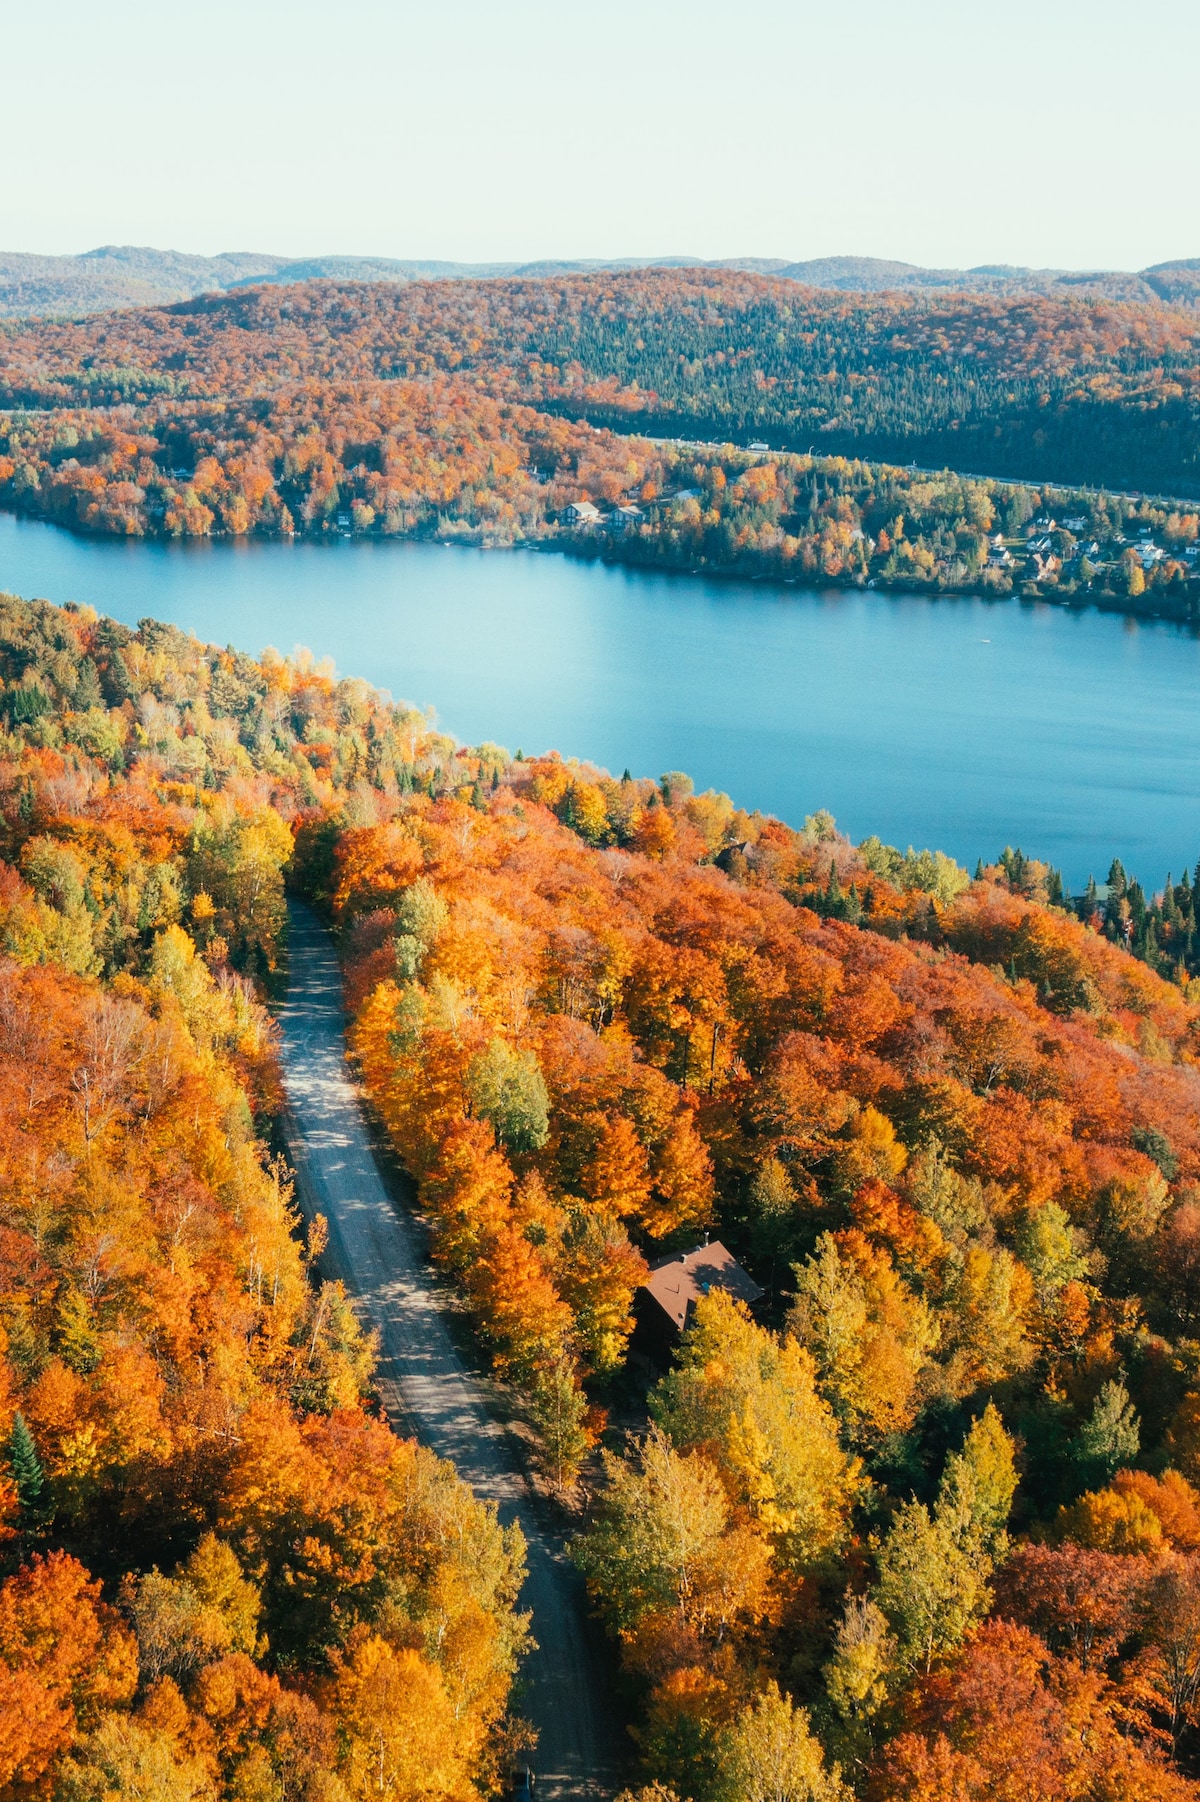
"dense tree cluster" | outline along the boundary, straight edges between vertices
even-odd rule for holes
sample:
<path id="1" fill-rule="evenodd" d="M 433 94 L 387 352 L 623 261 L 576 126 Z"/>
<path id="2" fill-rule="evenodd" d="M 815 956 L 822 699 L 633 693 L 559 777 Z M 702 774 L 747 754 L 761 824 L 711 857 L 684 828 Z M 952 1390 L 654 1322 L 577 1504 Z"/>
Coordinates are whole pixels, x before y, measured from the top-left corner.
<path id="1" fill-rule="evenodd" d="M 309 388 L 248 411 L 202 407 L 142 431 L 135 419 L 75 413 L 14 419 L 0 438 L 0 497 L 16 508 L 76 529 L 130 535 L 190 536 L 341 532 L 393 536 L 432 534 L 487 543 L 559 542 L 582 555 L 658 567 L 821 583 L 1108 598 L 1124 607 L 1193 617 L 1197 609 L 1197 513 L 1165 504 L 924 473 L 842 459 L 651 444 L 487 398 L 441 378 L 368 390 Z M 632 503 L 581 529 L 571 524 L 570 504 L 589 500 L 606 509 Z M 1055 509 L 1072 523 L 1042 531 Z"/>
<path id="2" fill-rule="evenodd" d="M 315 1277 L 320 1222 L 301 1240 L 287 1172 L 265 1149 L 277 1088 L 272 1024 L 262 1002 L 282 954 L 283 878 L 298 817 L 403 759 L 405 718 L 311 664 L 253 663 L 148 624 L 136 635 L 96 615 L 0 599 L 0 1726 L 0 1794 L 7 1799 L 153 1797 L 156 1802 L 344 1802 L 376 1795 L 475 1798 L 490 1786 L 504 1755 L 509 1690 L 525 1632 L 514 1605 L 523 1570 L 522 1546 L 442 1463 L 391 1434 L 368 1406 L 373 1354 L 340 1287 Z"/>
<path id="3" fill-rule="evenodd" d="M 577 1554 L 645 1702 L 638 1734 L 650 1774 L 682 1796 L 911 1796 L 1186 1797 L 1197 1738 L 1198 1639 L 1174 1615 L 1200 1593 L 1199 1390 L 1192 1276 L 1200 1180 L 1196 1002 L 1044 896 L 1014 853 L 973 882 L 947 858 L 846 843 L 821 815 L 795 833 L 669 775 L 655 786 L 553 759 L 513 762 L 482 754 L 452 796 L 406 796 L 375 825 L 340 833 L 322 886 L 344 935 L 355 1053 L 492 1355 L 554 1423 L 548 1455 L 560 1473 L 582 1457 L 627 1337 L 640 1259 L 717 1228 L 769 1290 L 760 1321 L 716 1293 L 700 1304 L 673 1371 L 651 1392 L 651 1428 L 630 1454 L 607 1450 L 600 1499 Z M 1081 1558 L 1121 1592 L 1101 1651 L 1075 1644 Z M 1027 1567 L 1054 1600 L 1031 1600 Z M 1007 1666 L 1009 1701 L 989 1692 Z"/>
<path id="4" fill-rule="evenodd" d="M 1111 864 L 1102 892 L 1093 879 L 1077 903 L 1079 914 L 1106 936 L 1163 973 L 1184 984 L 1200 976 L 1200 934 L 1197 930 L 1197 886 L 1200 882 L 1200 865 L 1191 873 L 1185 868 L 1176 883 L 1169 872 L 1161 893 L 1147 896 L 1140 882 L 1128 876 L 1119 858 Z"/>
<path id="5" fill-rule="evenodd" d="M 1198 393 L 1197 334 L 1194 315 L 1085 300 L 1003 299 L 974 295 L 832 294 L 747 275 L 708 271 L 642 272 L 556 283 L 541 304 L 525 284 L 501 329 L 505 355 L 525 352 L 525 392 L 605 423 L 746 442 L 759 437 L 797 449 L 819 443 L 840 454 L 976 470 L 992 475 L 1194 494 L 1200 491 L 1194 442 Z M 595 391 L 601 379 L 619 385 L 619 409 L 605 410 Z"/>
<path id="6" fill-rule="evenodd" d="M 0 433 L 0 497 L 11 507 L 75 529 L 116 535 L 185 537 L 310 534 L 336 530 L 396 536 L 425 531 L 508 543 L 534 536 L 570 501 L 592 493 L 618 495 L 658 465 L 651 447 L 482 395 L 464 382 L 438 378 L 423 382 L 347 386 L 312 383 L 261 399 L 13 417 Z"/>
<path id="7" fill-rule="evenodd" d="M 1069 898 L 1059 871 L 1008 846 L 993 866 L 977 865 L 976 875 L 1000 882 L 1023 896 L 1059 908 L 1068 907 L 1095 932 L 1124 949 L 1179 987 L 1192 1000 L 1200 1000 L 1200 936 L 1197 932 L 1197 886 L 1200 882 L 1200 865 L 1191 873 L 1185 868 L 1178 883 L 1169 872 L 1161 892 L 1148 894 L 1137 879 L 1129 876 L 1119 858 L 1113 860 L 1103 885 L 1090 876 L 1083 893 Z M 835 908 L 844 913 L 847 899 L 839 894 L 834 899 Z"/>
<path id="8" fill-rule="evenodd" d="M 1200 609 L 1197 555 L 1200 514 L 1183 507 L 1100 494 L 1025 487 L 943 473 L 918 472 L 848 460 L 679 447 L 663 453 L 664 491 L 650 478 L 637 495 L 643 519 L 630 528 L 618 510 L 604 526 L 575 535 L 581 553 L 652 567 L 666 567 L 801 582 L 1084 600 L 1093 597 L 1126 610 L 1193 618 Z"/>

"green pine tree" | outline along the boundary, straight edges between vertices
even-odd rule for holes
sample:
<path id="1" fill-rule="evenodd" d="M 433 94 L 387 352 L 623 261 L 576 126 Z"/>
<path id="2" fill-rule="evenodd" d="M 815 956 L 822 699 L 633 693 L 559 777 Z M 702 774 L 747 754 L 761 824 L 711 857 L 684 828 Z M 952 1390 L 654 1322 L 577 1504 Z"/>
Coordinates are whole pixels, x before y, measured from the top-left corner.
<path id="1" fill-rule="evenodd" d="M 77 675 L 73 703 L 75 711 L 84 712 L 102 706 L 103 702 L 97 666 L 91 657 L 85 657 L 81 662 Z"/>
<path id="2" fill-rule="evenodd" d="M 35 1518 L 40 1509 L 45 1489 L 45 1477 L 32 1435 L 22 1413 L 18 1410 L 14 1415 L 8 1442 L 8 1459 L 22 1514 Z"/>

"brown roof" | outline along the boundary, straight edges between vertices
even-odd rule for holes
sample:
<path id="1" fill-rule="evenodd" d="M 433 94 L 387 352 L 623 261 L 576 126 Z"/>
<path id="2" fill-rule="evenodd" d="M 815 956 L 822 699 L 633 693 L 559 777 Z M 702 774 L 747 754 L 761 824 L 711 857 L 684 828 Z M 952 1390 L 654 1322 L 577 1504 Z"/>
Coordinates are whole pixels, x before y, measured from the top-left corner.
<path id="1" fill-rule="evenodd" d="M 764 1292 L 749 1276 L 720 1242 L 712 1242 L 683 1253 L 664 1258 L 651 1265 L 650 1274 L 642 1288 L 654 1299 L 678 1328 L 685 1327 L 689 1307 L 712 1288 L 723 1289 L 748 1305 L 760 1298 Z"/>

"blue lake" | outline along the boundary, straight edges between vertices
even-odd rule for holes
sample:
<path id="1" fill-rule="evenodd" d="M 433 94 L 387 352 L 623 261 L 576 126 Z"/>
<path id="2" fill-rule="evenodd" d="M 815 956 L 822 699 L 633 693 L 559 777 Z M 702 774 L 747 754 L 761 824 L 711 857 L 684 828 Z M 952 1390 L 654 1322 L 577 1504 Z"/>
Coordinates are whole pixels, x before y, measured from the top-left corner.
<path id="1" fill-rule="evenodd" d="M 556 554 L 490 552 L 397 542 L 159 544 L 75 538 L 54 528 L 0 514 L 0 588 L 28 596 L 85 602 L 132 625 L 147 614 L 250 652 L 301 645 L 411 702 L 435 707 L 443 726 L 470 743 L 488 738 L 527 753 L 553 748 L 642 775 L 684 768 L 697 781 L 795 823 L 824 806 L 856 840 L 873 831 L 892 843 L 938 846 L 970 866 L 1012 842 L 1059 865 L 1076 888 L 1117 854 L 1150 885 L 1200 857 L 1200 641 L 1185 627 L 1025 602 L 885 596 L 657 575 L 572 561 Z"/>

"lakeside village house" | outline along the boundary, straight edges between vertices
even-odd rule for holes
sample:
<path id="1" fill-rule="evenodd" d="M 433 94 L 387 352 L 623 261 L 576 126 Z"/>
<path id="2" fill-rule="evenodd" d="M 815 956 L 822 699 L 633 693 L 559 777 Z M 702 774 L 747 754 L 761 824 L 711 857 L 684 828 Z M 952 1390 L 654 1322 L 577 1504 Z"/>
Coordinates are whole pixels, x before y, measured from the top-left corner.
<path id="1" fill-rule="evenodd" d="M 1137 563 L 1146 576 L 1169 557 L 1177 558 L 1189 580 L 1200 576 L 1200 541 L 1179 545 L 1169 552 L 1154 542 L 1151 525 L 1142 525 L 1132 540 L 1117 532 L 1103 543 L 1094 538 L 1082 541 L 1090 522 L 1082 515 L 1056 519 L 1045 512 L 1030 521 L 1019 535 L 996 530 L 986 542 L 986 569 L 1018 586 L 1120 576 L 1124 567 Z M 648 517 L 642 508 L 628 501 L 612 505 L 606 513 L 591 499 L 581 499 L 567 505 L 558 516 L 559 524 L 581 533 L 620 537 L 637 530 Z M 659 500 L 675 502 L 702 498 L 697 490 L 682 489 Z M 851 538 L 861 541 L 864 532 L 855 528 Z M 868 554 L 874 554 L 874 541 L 867 541 Z M 767 448 L 751 444 L 751 451 Z"/>
<path id="2" fill-rule="evenodd" d="M 572 503 L 562 512 L 562 523 L 577 529 L 596 528 L 604 524 L 609 531 L 622 532 L 636 528 L 645 517 L 641 509 L 629 503 L 615 506 L 606 518 L 592 501 L 585 500 Z"/>
<path id="3" fill-rule="evenodd" d="M 988 538 L 986 565 L 1015 577 L 1024 575 L 1038 581 L 1064 573 L 1074 573 L 1085 559 L 1096 566 L 1114 565 L 1128 541 L 1120 534 L 1104 546 L 1094 539 L 1080 544 L 1078 536 L 1087 530 L 1088 519 L 1080 516 L 1059 520 L 1043 514 L 1031 522 L 1019 540 L 998 531 Z M 592 500 L 582 499 L 569 504 L 560 515 L 560 523 L 574 530 L 607 532 L 619 535 L 638 528 L 647 517 L 642 508 L 628 502 L 615 505 L 606 513 Z M 1168 554 L 1152 540 L 1151 527 L 1143 527 L 1131 547 L 1144 571 L 1148 572 Z M 1200 562 L 1200 543 L 1184 548 L 1182 558 L 1189 567 Z M 696 490 L 683 489 L 667 498 L 676 501 L 701 498 Z M 857 529 L 852 536 L 858 540 L 864 535 Z"/>
<path id="4" fill-rule="evenodd" d="M 1143 527 L 1132 544 L 1120 533 L 1104 545 L 1094 538 L 1081 543 L 1077 537 L 1087 530 L 1088 520 L 1083 517 L 1065 518 L 1061 523 L 1046 515 L 1031 521 L 1023 540 L 1014 542 L 999 531 L 988 540 L 987 566 L 1019 578 L 1021 574 L 1038 582 L 1063 574 L 1076 574 L 1085 560 L 1095 569 L 1116 568 L 1122 553 L 1132 552 L 1143 570 L 1148 573 L 1169 554 L 1153 541 L 1150 526 Z M 1200 558 L 1200 545 L 1185 546 L 1180 555 L 1189 573 Z"/>
<path id="5" fill-rule="evenodd" d="M 726 1291 L 752 1308 L 765 1294 L 719 1240 L 661 1258 L 651 1265 L 648 1279 L 636 1290 L 632 1307 L 636 1324 L 630 1349 L 653 1365 L 667 1366 L 698 1300 L 715 1288 Z"/>

